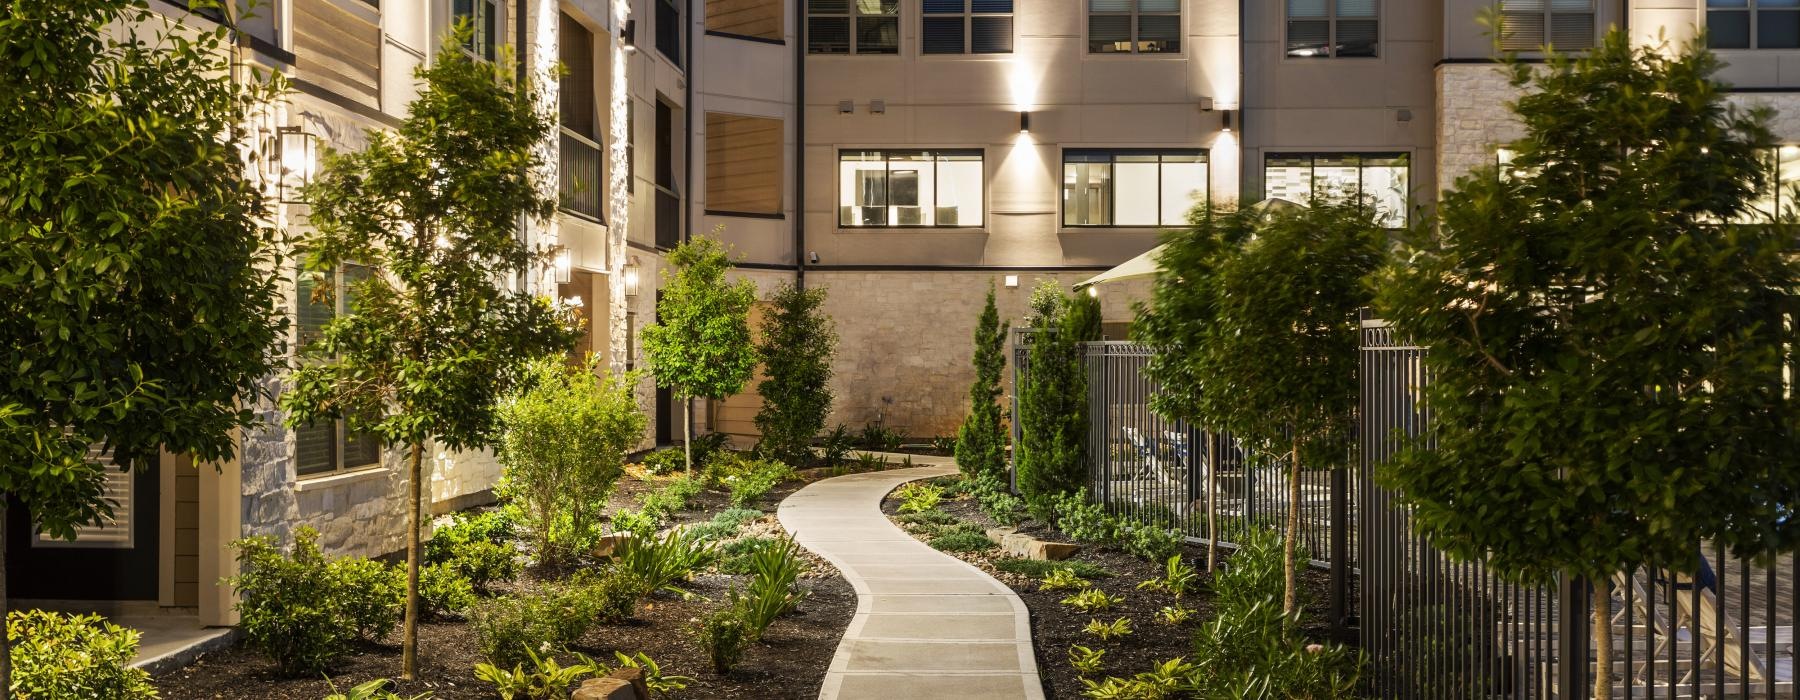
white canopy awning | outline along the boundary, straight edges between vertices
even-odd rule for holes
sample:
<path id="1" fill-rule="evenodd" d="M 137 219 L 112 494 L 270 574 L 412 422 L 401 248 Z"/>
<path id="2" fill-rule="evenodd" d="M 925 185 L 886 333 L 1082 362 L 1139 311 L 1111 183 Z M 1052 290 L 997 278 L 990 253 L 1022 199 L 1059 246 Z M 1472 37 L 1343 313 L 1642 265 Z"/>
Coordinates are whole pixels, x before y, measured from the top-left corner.
<path id="1" fill-rule="evenodd" d="M 1104 283 L 1129 279 L 1154 276 L 1161 268 L 1157 259 L 1167 244 L 1163 244 L 1151 249 L 1115 267 L 1074 285 L 1078 289 Z M 1279 211 L 1291 208 L 1300 208 L 1306 205 L 1279 198 L 1264 199 L 1250 206 L 1251 210 L 1261 212 Z"/>

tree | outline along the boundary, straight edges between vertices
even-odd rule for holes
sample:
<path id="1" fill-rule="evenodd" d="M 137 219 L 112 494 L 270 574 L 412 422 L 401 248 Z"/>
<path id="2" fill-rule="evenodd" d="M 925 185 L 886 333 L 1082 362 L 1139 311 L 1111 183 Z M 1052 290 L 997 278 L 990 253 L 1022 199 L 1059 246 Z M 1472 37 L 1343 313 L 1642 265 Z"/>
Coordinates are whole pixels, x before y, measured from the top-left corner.
<path id="1" fill-rule="evenodd" d="M 571 348 L 576 337 L 566 312 L 510 283 L 546 259 L 523 242 L 516 227 L 521 215 L 545 219 L 553 213 L 555 201 L 531 176 L 541 165 L 540 147 L 554 126 L 554 117 L 537 110 L 537 85 L 516 80 L 508 67 L 470 57 L 453 35 L 429 65 L 416 71 L 422 89 L 396 132 L 369 131 L 367 148 L 355 153 L 326 153 L 321 174 L 301 194 L 311 205 L 312 233 L 304 238 L 305 274 L 316 276 L 351 264 L 374 271 L 351 287 L 350 314 L 331 320 L 317 344 L 305 349 L 280 402 L 290 425 L 342 418 L 350 431 L 376 434 L 385 444 L 406 446 L 408 466 L 407 600 L 402 662 L 405 679 L 415 675 L 423 457 L 428 442 L 461 451 L 496 444 L 498 399 L 522 378 L 530 360 Z M 331 284 L 318 283 L 319 295 L 330 294 Z"/>
<path id="2" fill-rule="evenodd" d="M 596 354 L 573 368 L 562 356 L 552 356 L 532 362 L 525 383 L 502 401 L 498 413 L 502 431 L 498 455 L 504 469 L 500 493 L 522 507 L 526 523 L 537 540 L 540 565 L 550 570 L 569 565 L 600 533 L 600 514 L 617 480 L 622 475 L 626 455 L 643 435 L 648 419 L 639 408 L 635 393 L 637 377 L 630 372 L 622 377 L 595 376 L 600 359 Z"/>
<path id="3" fill-rule="evenodd" d="M 1208 376 L 1196 373 L 1193 359 L 1217 327 L 1212 321 L 1219 315 L 1219 268 L 1253 233 L 1261 214 L 1251 211 L 1198 208 L 1190 214 L 1190 226 L 1165 233 L 1163 250 L 1157 257 L 1159 272 L 1154 279 L 1150 303 L 1135 304 L 1136 319 L 1132 331 L 1134 338 L 1156 349 L 1145 364 L 1145 375 L 1162 388 L 1150 397 L 1150 409 L 1168 419 L 1203 425 L 1206 420 L 1199 400 Z M 1208 533 L 1208 570 L 1217 569 L 1217 538 L 1216 495 L 1207 502 Z M 1209 485 L 1209 494 L 1216 494 L 1217 483 Z"/>
<path id="4" fill-rule="evenodd" d="M 976 376 L 969 389 L 971 407 L 969 416 L 959 429 L 954 454 L 960 469 L 973 480 L 987 479 L 997 481 L 1005 466 L 1004 446 L 1007 438 L 1001 419 L 1001 409 L 997 401 L 1001 393 L 1001 383 L 1005 362 L 1004 348 L 1010 324 L 1001 322 L 997 311 L 995 290 L 990 282 L 985 305 L 977 320 L 974 336 L 973 366 Z"/>
<path id="5" fill-rule="evenodd" d="M 1412 342 L 1424 346 L 1432 445 L 1415 444 L 1380 473 L 1413 506 L 1415 527 L 1447 552 L 1529 581 L 1585 577 L 1592 585 L 1596 648 L 1610 650 L 1609 577 L 1639 565 L 1694 571 L 1699 541 L 1710 540 L 1749 558 L 1793 550 L 1800 525 L 1790 514 L 1800 502 L 1800 417 L 1781 368 L 1793 359 L 1791 329 L 1796 270 L 1790 251 L 1796 232 L 1788 217 L 1757 210 L 1757 191 L 1769 187 L 1767 111 L 1741 111 L 1728 104 L 1716 56 L 1696 46 L 1635 48 L 1615 30 L 1597 48 L 1577 57 L 1553 56 L 1543 65 L 1512 64 L 1511 83 L 1528 92 L 1510 106 L 1525 128 L 1509 169 L 1482 168 L 1459 180 L 1441 201 L 1438 227 L 1420 230 L 1383 278 L 1378 309 Z M 1610 695 L 1609 663 L 1597 664 L 1596 696 Z"/>
<path id="6" fill-rule="evenodd" d="M 69 539 L 77 526 L 101 523 L 113 506 L 103 497 L 104 467 L 88 459 L 89 447 L 98 446 L 122 469 L 149 467 L 162 449 L 191 454 L 199 463 L 229 459 L 234 455 L 233 432 L 257 421 L 249 407 L 268 396 L 263 380 L 277 365 L 272 349 L 284 327 L 273 268 L 277 266 L 278 232 L 266 225 L 268 210 L 260 184 L 248 178 L 242 126 L 283 88 L 279 77 L 235 66 L 229 25 L 184 23 L 153 13 L 139 0 L 64 0 L 8 3 L 0 22 L 0 99 L 10 106 L 0 116 L 0 334 L 0 510 L 0 542 L 4 542 L 5 503 L 16 498 L 34 529 Z M 10 655 L 0 634 L 0 696 L 10 685 Z M 4 566 L 0 556 L 0 612 L 5 609 Z M 136 35 L 113 32 L 120 25 L 136 27 Z"/>
<path id="7" fill-rule="evenodd" d="M 1172 354 L 1161 371 L 1188 383 L 1189 394 L 1165 401 L 1163 410 L 1195 410 L 1207 425 L 1232 434 L 1246 446 L 1246 453 L 1270 463 L 1285 463 L 1288 473 L 1283 610 L 1291 615 L 1297 608 L 1296 570 L 1301 502 L 1300 475 L 1304 469 L 1340 468 L 1348 455 L 1357 400 L 1358 310 L 1370 302 L 1368 279 L 1384 259 L 1385 238 L 1369 202 L 1320 198 L 1306 208 L 1211 217 L 1195 235 L 1179 239 L 1172 260 L 1205 277 L 1195 281 L 1203 290 L 1197 298 L 1172 297 L 1170 312 L 1187 304 L 1211 313 L 1193 333 L 1177 330 L 1173 337 L 1182 342 L 1162 351 Z M 1162 317 L 1160 330 L 1166 331 L 1176 320 Z"/>
<path id="8" fill-rule="evenodd" d="M 1030 346 L 1020 405 L 1021 439 L 1018 467 L 1019 487 L 1034 518 L 1050 522 L 1054 497 L 1083 487 L 1087 479 L 1087 436 L 1088 426 L 1085 365 L 1079 342 L 1100 339 L 1098 301 L 1087 294 L 1065 295 L 1055 283 L 1047 281 L 1034 290 L 1032 327 L 1037 330 Z"/>
<path id="9" fill-rule="evenodd" d="M 756 295 L 754 284 L 747 280 L 727 284 L 725 276 L 732 264 L 721 242 L 701 235 L 675 248 L 667 257 L 677 272 L 668 278 L 657 306 L 658 323 L 642 329 L 643 346 L 658 386 L 671 389 L 684 401 L 697 397 L 719 400 L 741 391 L 754 371 L 756 354 L 747 317 Z M 692 423 L 685 420 L 686 470 L 692 471 Z"/>
<path id="10" fill-rule="evenodd" d="M 830 412 L 833 396 L 829 383 L 832 376 L 832 362 L 838 338 L 831 318 L 820 309 L 827 297 L 824 288 L 807 289 L 784 283 L 772 294 L 772 311 L 762 322 L 762 338 L 757 350 L 764 367 L 765 379 L 757 385 L 764 404 L 754 420 L 762 436 L 762 445 L 773 455 L 802 467 L 811 456 L 811 441 L 823 428 Z"/>

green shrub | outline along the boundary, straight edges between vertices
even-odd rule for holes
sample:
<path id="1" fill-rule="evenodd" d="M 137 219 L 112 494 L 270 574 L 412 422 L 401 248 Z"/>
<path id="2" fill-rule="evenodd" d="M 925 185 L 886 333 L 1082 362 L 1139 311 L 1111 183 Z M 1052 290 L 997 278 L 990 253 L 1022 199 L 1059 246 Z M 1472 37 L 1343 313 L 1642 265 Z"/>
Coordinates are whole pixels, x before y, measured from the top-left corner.
<path id="1" fill-rule="evenodd" d="M 752 558 L 755 553 L 765 546 L 774 543 L 776 539 L 769 537 L 747 537 L 724 543 L 720 548 L 719 571 L 726 574 L 737 575 L 747 575 L 752 573 L 754 564 Z"/>
<path id="2" fill-rule="evenodd" d="M 934 484 L 919 482 L 912 482 L 902 486 L 894 492 L 893 496 L 901 501 L 897 509 L 901 513 L 918 513 L 935 510 L 941 501 L 943 496 L 942 488 Z"/>
<path id="3" fill-rule="evenodd" d="M 956 552 L 976 552 L 989 550 L 998 546 L 982 533 L 959 530 L 932 538 L 927 544 L 932 547 L 941 551 Z"/>
<path id="4" fill-rule="evenodd" d="M 630 533 L 641 536 L 646 536 L 654 533 L 659 520 L 654 516 L 640 510 L 621 510 L 614 513 L 611 517 L 611 529 L 613 533 Z"/>
<path id="5" fill-rule="evenodd" d="M 768 492 L 781 483 L 794 477 L 794 470 L 789 466 L 780 462 L 764 460 L 758 460 L 750 471 L 735 477 L 729 482 L 732 505 L 736 508 L 749 508 L 755 506 Z"/>
<path id="6" fill-rule="evenodd" d="M 503 668 L 526 663 L 532 653 L 541 648 L 560 649 L 577 640 L 588 630 L 597 618 L 594 600 L 590 595 L 590 586 L 555 584 L 535 593 L 504 596 L 480 602 L 469 613 L 470 627 L 476 638 L 477 648 L 492 664 Z"/>
<path id="7" fill-rule="evenodd" d="M 730 436 L 724 433 L 715 432 L 693 437 L 692 457 L 696 465 L 703 465 L 714 458 L 719 453 L 728 451 Z"/>
<path id="8" fill-rule="evenodd" d="M 1022 575 L 1034 578 L 1043 578 L 1058 570 L 1068 570 L 1071 575 L 1084 579 L 1096 579 L 1112 577 L 1113 573 L 1103 568 L 1088 562 L 1076 560 L 1048 561 L 1009 557 L 993 561 L 994 567 L 1000 571 Z"/>
<path id="9" fill-rule="evenodd" d="M 291 555 L 284 554 L 271 536 L 253 537 L 236 542 L 241 573 L 228 581 L 241 595 L 236 607 L 249 646 L 274 660 L 280 672 L 287 675 L 314 675 L 349 652 L 349 644 L 360 633 L 376 639 L 392 630 L 399 618 L 405 594 L 404 576 L 394 567 L 361 558 L 326 559 L 317 546 L 317 532 L 307 526 L 296 529 Z"/>
<path id="10" fill-rule="evenodd" d="M 903 441 L 903 437 L 899 432 L 877 424 L 872 423 L 864 426 L 857 437 L 856 442 L 860 449 L 892 452 L 897 450 Z"/>
<path id="11" fill-rule="evenodd" d="M 890 465 L 886 457 L 875 453 L 864 452 L 857 455 L 855 469 L 863 472 L 880 471 L 885 469 Z"/>
<path id="12" fill-rule="evenodd" d="M 690 527 L 693 536 L 702 541 L 720 541 L 736 536 L 744 524 L 761 518 L 765 514 L 758 510 L 741 508 L 730 508 L 715 515 L 712 520 Z"/>
<path id="13" fill-rule="evenodd" d="M 685 689 L 694 679 L 687 676 L 664 674 L 656 661 L 641 651 L 629 656 L 618 650 L 613 653 L 621 668 L 632 668 L 641 670 L 644 683 L 652 693 L 660 697 Z"/>
<path id="14" fill-rule="evenodd" d="M 12 694 L 21 700 L 72 698 L 104 698 L 122 700 L 157 698 L 157 693 L 147 672 L 129 667 L 136 655 L 140 634 L 135 630 L 120 627 L 97 615 L 75 615 L 35 610 L 11 611 L 6 618 L 6 636 L 12 647 Z"/>
<path id="15" fill-rule="evenodd" d="M 835 467 L 843 463 L 854 447 L 854 439 L 846 426 L 839 424 L 829 431 L 820 439 L 820 448 L 827 466 Z"/>
<path id="16" fill-rule="evenodd" d="M 1090 587 L 1081 590 L 1059 601 L 1063 605 L 1068 606 L 1084 613 L 1103 611 L 1123 602 L 1123 596 L 1117 595 L 1110 595 L 1099 589 Z"/>
<path id="17" fill-rule="evenodd" d="M 1010 493 L 1008 485 L 1002 480 L 1001 476 L 993 473 L 979 473 L 972 476 L 970 490 L 975 496 L 984 513 L 1001 525 L 1016 525 L 1022 521 L 1025 505 L 1024 500 Z"/>
<path id="18" fill-rule="evenodd" d="M 679 448 L 664 448 L 647 453 L 642 459 L 642 463 L 648 473 L 655 475 L 666 475 L 684 471 L 686 467 L 686 457 L 684 451 Z"/>
<path id="19" fill-rule="evenodd" d="M 742 606 L 738 604 L 737 591 L 733 589 L 725 606 L 703 618 L 693 630 L 699 646 L 707 652 L 715 671 L 720 674 L 726 674 L 739 663 L 750 645 L 755 641 L 756 636 Z"/>
<path id="20" fill-rule="evenodd" d="M 994 480 L 1006 470 L 1005 446 L 1009 437 L 1003 425 L 1002 411 L 998 401 L 1005 364 L 1005 346 L 1010 324 L 1001 321 L 997 308 L 994 287 L 990 284 L 984 307 L 978 316 L 973 337 L 972 364 L 975 378 L 968 391 L 971 408 L 970 413 L 959 428 L 953 453 L 960 470 L 970 477 Z"/>
<path id="21" fill-rule="evenodd" d="M 387 688 L 393 682 L 385 678 L 378 678 L 354 686 L 344 691 L 339 692 L 328 677 L 327 685 L 333 692 L 322 699 L 325 700 L 429 700 L 434 696 L 429 692 L 423 693 L 405 699 Z"/>
<path id="22" fill-rule="evenodd" d="M 1121 524 L 1106 512 L 1104 505 L 1089 501 L 1085 488 L 1055 497 L 1052 503 L 1052 512 L 1056 526 L 1072 539 L 1078 542 L 1108 545 L 1118 542 L 1122 534 Z"/>
<path id="23" fill-rule="evenodd" d="M 1137 523 L 1121 541 L 1122 550 L 1145 561 L 1165 561 L 1171 557 L 1177 556 L 1185 538 L 1177 531 L 1145 523 Z"/>
<path id="24" fill-rule="evenodd" d="M 752 508 L 729 508 L 713 516 L 712 522 L 727 522 L 740 526 L 760 519 L 768 515 L 760 510 Z"/>
<path id="25" fill-rule="evenodd" d="M 1105 649 L 1092 649 L 1074 644 L 1069 650 L 1068 654 L 1071 665 L 1078 673 L 1084 676 L 1097 673 L 1103 669 Z"/>
<path id="26" fill-rule="evenodd" d="M 567 666 L 560 665 L 549 653 L 539 656 L 534 650 L 526 649 L 530 664 L 530 670 L 522 663 L 514 666 L 510 671 L 492 664 L 476 664 L 475 677 L 494 686 L 495 694 L 504 700 L 522 697 L 534 700 L 562 700 L 569 697 L 571 686 L 584 677 L 598 675 L 605 671 L 605 667 L 582 655 L 576 654 L 580 662 Z"/>
<path id="27" fill-rule="evenodd" d="M 800 548 L 790 536 L 768 542 L 756 548 L 749 556 L 752 578 L 745 590 L 745 619 L 759 636 L 776 618 L 793 610 L 805 596 L 805 592 L 795 587 L 806 566 L 799 556 Z"/>
<path id="28" fill-rule="evenodd" d="M 477 600 L 472 583 L 454 568 L 445 564 L 433 564 L 421 568 L 419 585 L 420 605 L 425 615 L 440 618 L 462 616 Z"/>
<path id="29" fill-rule="evenodd" d="M 660 521 L 666 520 L 675 513 L 689 508 L 690 504 L 704 489 L 702 480 L 686 477 L 680 477 L 670 481 L 662 487 L 640 495 L 639 499 L 641 512 Z"/>
<path id="30" fill-rule="evenodd" d="M 1160 577 L 1142 581 L 1137 588 L 1141 590 L 1158 590 L 1170 593 L 1175 599 L 1180 599 L 1185 593 L 1198 579 L 1198 575 L 1194 567 L 1184 564 L 1179 554 L 1173 554 L 1166 559 L 1163 573 Z"/>
<path id="31" fill-rule="evenodd" d="M 832 366 L 837 340 L 832 320 L 822 309 L 827 292 L 819 287 L 806 288 L 784 283 L 771 294 L 769 312 L 763 315 L 757 350 L 763 365 L 764 380 L 757 384 L 763 407 L 753 419 L 763 439 L 758 448 L 777 458 L 802 463 L 811 458 L 810 442 L 823 428 L 830 412 L 833 396 L 831 388 Z"/>
<path id="32" fill-rule="evenodd" d="M 539 359 L 529 364 L 525 385 L 502 401 L 496 412 L 502 436 L 497 454 L 504 470 L 497 492 L 518 505 L 534 538 L 540 564 L 555 567 L 569 565 L 601 535 L 601 512 L 615 483 L 622 473 L 627 453 L 642 436 L 648 419 L 639 408 L 635 394 L 637 374 L 596 377 L 597 354 L 584 365 L 572 366 L 561 355 Z"/>
<path id="33" fill-rule="evenodd" d="M 1096 619 L 1092 619 L 1083 629 L 1084 633 L 1099 637 L 1103 641 L 1109 641 L 1115 638 L 1120 638 L 1131 635 L 1133 631 L 1130 619 L 1121 617 L 1109 623 L 1103 623 Z"/>
<path id="34" fill-rule="evenodd" d="M 928 510 L 920 512 L 903 514 L 896 517 L 897 521 L 907 524 L 940 526 L 945 525 L 954 525 L 960 521 L 954 516 L 939 510 Z"/>
<path id="35" fill-rule="evenodd" d="M 520 511 L 515 508 L 498 508 L 479 512 L 459 511 L 452 516 L 449 523 L 435 528 L 430 538 L 425 541 L 423 554 L 425 563 L 443 563 L 453 557 L 455 548 L 461 545 L 473 542 L 485 542 L 495 544 L 505 544 L 517 536 L 515 519 Z"/>
<path id="36" fill-rule="evenodd" d="M 1091 585 L 1075 574 L 1073 569 L 1057 568 L 1051 570 L 1041 578 L 1038 589 L 1040 591 L 1047 591 L 1067 589 L 1082 589 Z"/>
<path id="37" fill-rule="evenodd" d="M 659 537 L 632 537 L 622 540 L 615 549 L 613 567 L 635 578 L 647 593 L 668 588 L 691 577 L 692 573 L 709 565 L 718 558 L 717 545 L 702 540 L 686 528 L 673 528 Z"/>
<path id="38" fill-rule="evenodd" d="M 1037 314 L 1032 324 L 1039 332 L 1029 348 L 1029 369 L 1018 388 L 1018 422 L 1021 437 L 1017 446 L 1017 484 L 1034 518 L 1051 521 L 1054 498 L 1079 489 L 1088 478 L 1086 440 L 1088 431 L 1086 371 L 1078 343 L 1100 339 L 1099 301 L 1083 293 L 1068 297 L 1055 282 L 1046 280 L 1033 292 L 1032 305 Z"/>
<path id="39" fill-rule="evenodd" d="M 637 602 L 649 592 L 642 581 L 632 574 L 615 566 L 610 566 L 598 572 L 583 571 L 570 581 L 581 599 L 581 605 L 591 612 L 596 621 L 608 623 L 617 623 L 635 616 Z"/>
<path id="40" fill-rule="evenodd" d="M 451 557 L 444 562 L 468 580 L 479 591 L 486 592 L 494 583 L 514 580 L 519 570 L 517 552 L 510 543 L 502 544 L 485 541 L 475 541 L 456 546 Z"/>

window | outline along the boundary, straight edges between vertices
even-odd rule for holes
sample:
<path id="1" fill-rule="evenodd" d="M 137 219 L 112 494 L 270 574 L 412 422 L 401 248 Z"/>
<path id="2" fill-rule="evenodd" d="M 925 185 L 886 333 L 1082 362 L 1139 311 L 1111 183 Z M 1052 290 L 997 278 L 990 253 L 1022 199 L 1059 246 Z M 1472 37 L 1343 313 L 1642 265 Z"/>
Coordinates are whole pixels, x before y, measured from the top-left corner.
<path id="1" fill-rule="evenodd" d="M 678 68 L 683 65 L 681 56 L 682 42 L 682 22 L 684 14 L 680 3 L 686 0 L 656 0 L 655 20 L 656 34 L 656 47 L 658 52 Z"/>
<path id="2" fill-rule="evenodd" d="M 1013 0 L 924 0 L 922 26 L 922 52 L 926 54 L 982 54 L 1013 53 Z"/>
<path id="3" fill-rule="evenodd" d="M 1195 205 L 1209 201 L 1208 160 L 1206 152 L 1194 149 L 1172 150 L 1131 149 L 1068 149 L 1063 152 L 1063 223 L 1067 226 L 1159 226 L 1184 224 L 1189 210 Z"/>
<path id="4" fill-rule="evenodd" d="M 783 3 L 779 0 L 706 0 L 706 29 L 709 33 L 742 38 L 761 39 L 779 43 L 784 39 L 782 21 Z"/>
<path id="5" fill-rule="evenodd" d="M 1088 0 L 1089 53 L 1174 53 L 1181 51 L 1181 27 L 1180 0 Z"/>
<path id="6" fill-rule="evenodd" d="M 1286 55 L 1293 58 L 1374 57 L 1378 55 L 1379 39 L 1378 0 L 1286 0 Z"/>
<path id="7" fill-rule="evenodd" d="M 985 184 L 982 152 L 977 150 L 913 151 L 890 151 L 849 150 L 840 152 L 840 226 L 848 227 L 978 227 L 983 225 Z"/>
<path id="8" fill-rule="evenodd" d="M 564 210 L 597 221 L 601 220 L 604 186 L 602 177 L 603 157 L 599 139 L 599 111 L 595 89 L 596 73 L 592 34 L 585 25 L 563 12 L 559 18 L 559 58 L 565 70 L 559 81 L 559 205 Z"/>
<path id="9" fill-rule="evenodd" d="M 495 60 L 499 36 L 498 32 L 499 20 L 499 0 L 452 0 L 452 18 L 457 23 L 467 22 L 473 32 L 469 40 L 464 47 L 475 56 L 491 61 Z"/>
<path id="10" fill-rule="evenodd" d="M 706 113 L 706 209 L 708 213 L 743 214 L 778 216 L 782 214 L 783 166 L 783 124 L 781 120 L 719 113 Z"/>
<path id="11" fill-rule="evenodd" d="M 1756 199 L 1736 222 L 1746 224 L 1768 224 L 1778 213 L 1800 211 L 1800 202 L 1795 201 L 1795 185 L 1800 183 L 1800 146 L 1789 145 L 1774 149 L 1770 149 L 1760 154 L 1765 164 L 1766 180 Z"/>
<path id="12" fill-rule="evenodd" d="M 1787 49 L 1800 48 L 1800 0 L 1706 0 L 1706 27 L 1709 45 L 1713 49 Z"/>
<path id="13" fill-rule="evenodd" d="M 1376 209 L 1378 222 L 1389 228 L 1402 228 L 1408 224 L 1410 189 L 1409 157 L 1404 153 L 1371 154 L 1331 153 L 1327 154 L 1270 154 L 1265 158 L 1264 181 L 1264 197 L 1308 204 L 1316 198 L 1356 198 L 1372 204 Z"/>
<path id="14" fill-rule="evenodd" d="M 808 54 L 897 54 L 899 46 L 899 0 L 805 0 L 807 4 L 807 40 Z"/>
<path id="15" fill-rule="evenodd" d="M 654 167 L 655 199 L 654 203 L 655 241 L 658 248 L 671 249 L 680 244 L 682 211 L 680 194 L 676 191 L 675 147 L 674 130 L 675 116 L 670 105 L 658 98 L 655 106 L 654 121 L 655 138 Z"/>
<path id="16" fill-rule="evenodd" d="M 301 476 L 330 473 L 380 463 L 380 445 L 373 435 L 349 433 L 343 420 L 317 422 L 296 428 L 296 473 Z M 334 287 L 328 298 L 317 294 L 317 278 L 303 271 L 298 275 L 296 287 L 297 307 L 297 346 L 303 349 L 322 339 L 325 326 L 337 315 L 350 313 L 353 308 L 357 283 L 370 277 L 372 273 L 369 267 L 351 265 L 324 273 L 323 278 Z"/>
<path id="17" fill-rule="evenodd" d="M 1548 44 L 1559 50 L 1585 50 L 1593 47 L 1595 42 L 1595 19 L 1592 0 L 1501 0 L 1501 48 L 1510 51 L 1536 51 Z"/>
<path id="18" fill-rule="evenodd" d="M 635 110 L 635 100 L 628 97 L 626 103 L 627 128 L 624 146 L 625 150 L 627 175 L 627 186 L 628 194 L 635 194 L 635 137 L 636 133 Z"/>

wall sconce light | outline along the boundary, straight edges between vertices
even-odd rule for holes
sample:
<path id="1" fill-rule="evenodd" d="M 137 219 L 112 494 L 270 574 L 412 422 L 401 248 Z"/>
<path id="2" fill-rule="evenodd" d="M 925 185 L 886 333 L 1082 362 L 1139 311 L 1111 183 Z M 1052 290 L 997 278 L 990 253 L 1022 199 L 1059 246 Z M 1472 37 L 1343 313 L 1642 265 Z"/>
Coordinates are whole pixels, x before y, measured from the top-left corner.
<path id="1" fill-rule="evenodd" d="M 636 19 L 627 19 L 622 23 L 619 33 L 619 39 L 625 53 L 631 54 L 636 52 L 635 39 Z"/>
<path id="2" fill-rule="evenodd" d="M 1212 98 L 1207 96 L 1203 96 L 1199 98 L 1199 107 L 1201 111 L 1206 112 L 1214 111 L 1214 102 Z"/>
<path id="3" fill-rule="evenodd" d="M 816 251 L 811 251 L 813 252 L 809 252 L 809 262 L 813 264 L 819 264 L 820 258 Z"/>
<path id="4" fill-rule="evenodd" d="M 627 298 L 634 298 L 638 296 L 640 287 L 640 268 L 635 257 L 628 260 L 622 269 L 624 292 Z"/>
<path id="5" fill-rule="evenodd" d="M 886 110 L 885 100 L 876 99 L 869 102 L 869 112 L 873 114 L 884 114 Z"/>
<path id="6" fill-rule="evenodd" d="M 1031 112 L 1027 110 L 1021 110 L 1019 113 L 1019 129 L 1020 133 L 1030 133 Z"/>
<path id="7" fill-rule="evenodd" d="M 849 114 L 854 112 L 854 102 L 851 100 L 840 100 L 837 105 L 838 113 L 843 114 Z"/>
<path id="8" fill-rule="evenodd" d="M 1019 279 L 1018 275 L 1005 275 L 1003 281 L 1005 286 L 1009 288 L 1016 288 L 1019 284 Z"/>
<path id="9" fill-rule="evenodd" d="M 553 258 L 553 267 L 556 284 L 568 284 L 572 279 L 572 259 L 570 251 L 566 248 L 559 247 Z"/>
<path id="10" fill-rule="evenodd" d="M 1222 131 L 1226 133 L 1232 132 L 1234 124 L 1234 115 L 1237 110 L 1222 110 Z"/>
<path id="11" fill-rule="evenodd" d="M 1099 295 L 1098 287 L 1094 285 L 1089 285 L 1086 289 L 1087 295 L 1093 298 L 1097 298 Z"/>
<path id="12" fill-rule="evenodd" d="M 310 183 L 315 173 L 317 160 L 317 136 L 298 126 L 281 126 L 276 129 L 274 161 L 279 164 L 277 176 L 280 202 L 294 204 L 303 203 L 298 190 Z"/>

